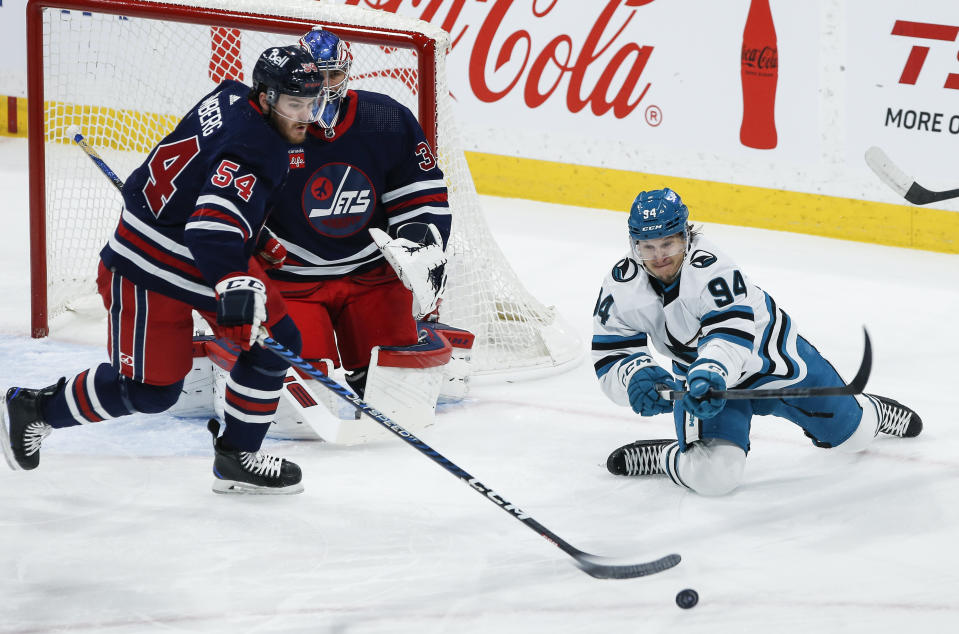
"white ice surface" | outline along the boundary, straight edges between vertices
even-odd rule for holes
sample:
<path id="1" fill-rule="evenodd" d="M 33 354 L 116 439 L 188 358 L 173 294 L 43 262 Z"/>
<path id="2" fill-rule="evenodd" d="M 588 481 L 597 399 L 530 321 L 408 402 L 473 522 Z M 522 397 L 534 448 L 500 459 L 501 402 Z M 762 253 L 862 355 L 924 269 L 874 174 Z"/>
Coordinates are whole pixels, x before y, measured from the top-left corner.
<path id="1" fill-rule="evenodd" d="M 959 447 L 956 316 L 959 311 L 959 257 L 774 232 L 712 225 L 705 228 L 795 318 L 800 328 L 848 379 L 861 359 L 861 324 L 869 326 L 876 357 L 869 389 L 915 406 L 927 425 L 918 439 L 878 438 L 863 455 L 846 456 L 814 448 L 797 427 L 776 418 L 756 418 L 743 487 L 723 499 L 704 499 L 660 479 L 616 479 L 603 467 L 608 451 L 631 440 L 672 435 L 671 417 L 642 420 L 601 395 L 588 361 L 559 376 L 518 383 L 477 386 L 462 405 L 444 408 L 422 439 L 570 543 L 589 552 L 647 560 L 678 551 L 684 562 L 668 572 L 633 580 L 595 580 L 572 566 L 569 557 L 398 439 L 350 448 L 303 442 L 267 441 L 268 449 L 297 461 L 304 470 L 305 494 L 279 498 L 228 497 L 211 494 L 211 452 L 203 421 L 145 416 L 56 432 L 44 442 L 40 469 L 16 473 L 0 465 L 0 633 L 71 632 L 550 632 L 777 632 L 948 632 L 959 625 Z M 484 204 L 494 234 L 523 280 L 543 300 L 556 305 L 586 342 L 599 281 L 623 251 L 625 214 L 485 197 Z M 60 320 L 49 340 L 29 340 L 26 144 L 0 137 L 0 190 L 5 231 L 0 250 L 0 383 L 38 387 L 105 360 L 102 324 Z M 693 610 L 677 609 L 673 597 L 688 586 L 702 597 Z"/>

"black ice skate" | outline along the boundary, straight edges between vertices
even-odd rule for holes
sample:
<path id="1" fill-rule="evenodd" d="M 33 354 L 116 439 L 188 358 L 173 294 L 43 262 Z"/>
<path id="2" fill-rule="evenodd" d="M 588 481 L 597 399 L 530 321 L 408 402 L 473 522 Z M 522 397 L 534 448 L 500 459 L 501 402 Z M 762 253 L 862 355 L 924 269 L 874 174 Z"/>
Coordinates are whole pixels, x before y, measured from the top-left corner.
<path id="1" fill-rule="evenodd" d="M 223 449 L 218 435 L 219 423 L 216 419 L 211 419 L 208 424 L 208 429 L 214 437 L 215 458 L 213 468 L 215 479 L 212 489 L 216 493 L 239 494 L 295 494 L 303 491 L 300 468 L 295 463 L 259 451 L 255 452 L 233 451 Z"/>
<path id="2" fill-rule="evenodd" d="M 11 468 L 15 470 L 33 470 L 39 465 L 41 443 L 43 439 L 52 432 L 52 427 L 42 419 L 42 404 L 60 390 L 66 382 L 62 377 L 57 384 L 39 390 L 17 387 L 12 387 L 7 391 L 0 414 L 2 421 L 0 428 L 0 439 L 5 457 Z"/>
<path id="3" fill-rule="evenodd" d="M 916 437 L 922 430 L 922 421 L 918 414 L 909 408 L 894 400 L 889 398 L 871 394 L 864 394 L 876 405 L 879 415 L 879 424 L 878 431 L 890 435 L 900 437 Z"/>
<path id="4" fill-rule="evenodd" d="M 660 465 L 660 457 L 666 447 L 677 441 L 669 439 L 661 439 L 659 440 L 640 440 L 614 450 L 607 459 L 607 469 L 613 475 L 635 476 L 663 474 L 664 472 Z"/>

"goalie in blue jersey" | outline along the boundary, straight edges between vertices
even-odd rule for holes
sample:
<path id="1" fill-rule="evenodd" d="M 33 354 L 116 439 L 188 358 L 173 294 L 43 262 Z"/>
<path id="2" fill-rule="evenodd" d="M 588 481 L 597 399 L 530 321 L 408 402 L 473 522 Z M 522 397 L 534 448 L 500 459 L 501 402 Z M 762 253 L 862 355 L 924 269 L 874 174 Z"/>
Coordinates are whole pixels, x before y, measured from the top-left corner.
<path id="1" fill-rule="evenodd" d="M 796 423 L 816 446 L 851 452 L 863 450 L 879 432 L 903 438 L 919 435 L 923 422 L 913 410 L 891 399 L 871 394 L 798 398 L 726 400 L 712 393 L 730 388 L 838 387 L 844 384 L 835 369 L 797 330 L 791 318 L 728 257 L 689 223 L 689 211 L 677 193 L 667 188 L 638 194 L 628 217 L 629 251 L 606 275 L 594 309 L 593 361 L 602 389 L 610 399 L 644 416 L 673 412 L 677 439 L 641 440 L 616 449 L 607 459 L 607 468 L 612 474 L 627 476 L 668 475 L 675 483 L 704 495 L 721 495 L 732 491 L 741 481 L 749 445 L 750 422 L 753 415 L 774 415 Z M 664 390 L 680 390 L 684 381 L 689 387 L 685 397 L 674 403 L 663 395 Z M 653 356 L 653 348 L 670 362 L 672 373 L 659 365 Z"/>
<path id="2" fill-rule="evenodd" d="M 300 469 L 294 463 L 259 451 L 275 412 L 287 363 L 255 342 L 261 325 L 289 348 L 299 349 L 300 336 L 281 299 L 253 255 L 263 245 L 261 229 L 288 171 L 290 144 L 302 142 L 308 126 L 322 109 L 322 81 L 312 57 L 298 46 L 267 48 L 255 63 L 252 88 L 233 80 L 224 81 L 196 104 L 129 177 L 122 190 L 124 205 L 117 228 L 102 251 L 97 282 L 109 320 L 108 352 L 111 360 L 43 389 L 9 388 L 4 401 L 0 434 L 4 454 L 13 469 L 37 468 L 42 440 L 54 429 L 100 422 L 136 413 L 160 413 L 175 405 L 193 361 L 193 308 L 205 317 L 219 335 L 232 341 L 241 352 L 226 384 L 225 430 L 219 435 L 220 421 L 211 420 L 209 428 L 214 437 L 214 491 L 221 493 L 296 493 L 302 490 Z"/>
<path id="3" fill-rule="evenodd" d="M 300 45 L 310 52 L 324 78 L 324 106 L 302 143 L 291 148 L 291 171 L 268 221 L 276 263 L 268 272 L 303 336 L 302 356 L 320 369 L 345 368 L 349 385 L 363 398 L 403 424 L 421 425 L 431 419 L 441 387 L 434 374 L 452 353 L 439 354 L 446 332 L 471 343 L 473 334 L 420 320 L 436 311 L 446 284 L 446 246 L 450 238 L 451 218 L 444 175 L 420 124 L 409 109 L 386 94 L 349 88 L 353 57 L 349 45 L 331 32 L 317 26 L 300 39 Z M 383 364 L 387 347 L 394 353 L 392 362 Z M 456 384 L 459 377 L 446 377 L 446 385 Z M 324 439 L 339 442 L 331 431 Z M 310 414 L 297 408 L 295 417 Z M 402 393 L 404 403 L 390 396 Z M 318 386 L 317 397 L 326 392 Z"/>

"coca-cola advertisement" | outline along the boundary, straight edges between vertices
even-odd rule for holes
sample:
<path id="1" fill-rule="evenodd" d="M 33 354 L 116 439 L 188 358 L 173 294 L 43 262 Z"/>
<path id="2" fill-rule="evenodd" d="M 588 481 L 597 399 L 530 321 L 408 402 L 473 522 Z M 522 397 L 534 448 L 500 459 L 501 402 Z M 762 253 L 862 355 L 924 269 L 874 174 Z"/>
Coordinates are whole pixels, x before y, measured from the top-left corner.
<path id="1" fill-rule="evenodd" d="M 777 133 L 775 121 L 775 101 L 778 78 L 778 51 L 775 27 L 770 7 L 770 0 L 751 0 L 743 35 L 741 70 L 743 97 L 743 113 L 740 138 L 743 145 L 759 149 L 771 149 L 777 146 Z"/>
<path id="2" fill-rule="evenodd" d="M 720 179 L 739 180 L 744 172 L 762 172 L 729 161 L 766 162 L 770 153 L 786 153 L 790 162 L 812 164 L 818 160 L 819 0 L 796 4 L 779 0 L 738 0 L 720 3 L 703 0 L 606 0 L 588 3 L 577 0 L 341 0 L 345 3 L 420 18 L 446 29 L 451 35 L 448 81 L 467 148 L 480 151 L 661 173 L 701 177 L 700 165 Z M 780 51 L 790 46 L 804 53 L 789 57 L 789 74 L 779 72 Z M 777 37 L 776 23 L 790 24 L 787 32 Z"/>
<path id="3" fill-rule="evenodd" d="M 955 175 L 948 160 L 959 135 L 959 4 L 940 0 L 723 0 L 333 0 L 332 5 L 347 5 L 420 19 L 450 33 L 446 78 L 463 146 L 476 154 L 533 159 L 639 173 L 890 202 L 896 201 L 864 166 L 863 152 L 876 144 L 908 166 L 951 185 Z M 209 90 L 209 84 L 230 77 L 250 82 L 249 70 L 258 52 L 232 29 L 203 26 L 204 45 L 183 58 L 166 78 L 140 49 L 127 50 L 120 36 L 100 44 L 119 58 L 141 59 L 156 86 L 171 85 L 184 92 L 197 81 L 197 91 Z M 1 0 L 0 11 L 0 135 L 26 135 L 26 93 L 25 0 Z M 96 72 L 84 79 L 94 97 L 80 106 L 136 110 L 131 90 L 113 91 L 99 85 Z M 153 99 L 146 115 L 175 116 L 168 99 Z M 135 22 L 113 16 L 118 36 Z"/>

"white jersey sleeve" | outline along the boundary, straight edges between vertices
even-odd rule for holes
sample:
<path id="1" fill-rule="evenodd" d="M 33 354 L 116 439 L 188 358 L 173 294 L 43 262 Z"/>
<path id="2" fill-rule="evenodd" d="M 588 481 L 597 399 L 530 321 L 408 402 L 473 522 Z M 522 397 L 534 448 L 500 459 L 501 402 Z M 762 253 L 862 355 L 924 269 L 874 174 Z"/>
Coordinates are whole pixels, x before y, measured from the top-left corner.
<path id="1" fill-rule="evenodd" d="M 632 258 L 626 257 L 617 263 L 605 278 L 594 308 L 593 318 L 592 357 L 595 371 L 603 391 L 614 402 L 620 405 L 628 405 L 627 385 L 633 372 L 654 363 L 650 351 L 650 333 L 657 331 L 657 321 L 662 322 L 661 308 L 658 298 L 650 288 L 646 274 Z"/>

